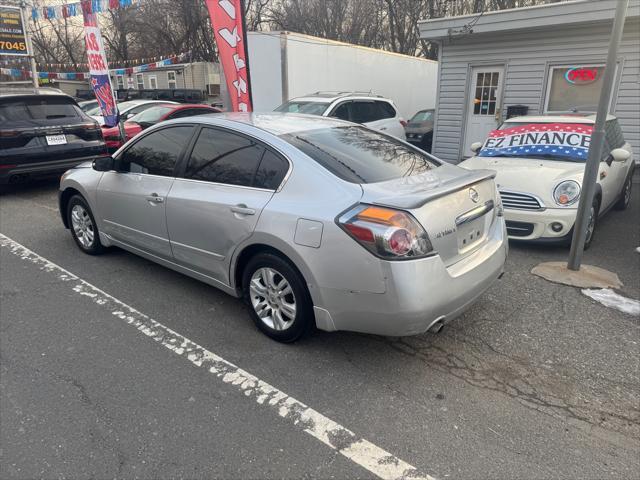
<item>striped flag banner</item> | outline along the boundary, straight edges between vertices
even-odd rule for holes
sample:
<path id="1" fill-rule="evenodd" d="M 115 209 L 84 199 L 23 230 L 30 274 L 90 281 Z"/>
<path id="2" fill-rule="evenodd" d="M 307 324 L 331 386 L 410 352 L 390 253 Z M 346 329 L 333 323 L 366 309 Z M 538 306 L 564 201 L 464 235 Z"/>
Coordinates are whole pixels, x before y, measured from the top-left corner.
<path id="1" fill-rule="evenodd" d="M 479 153 L 480 157 L 534 157 L 545 156 L 565 158 L 569 160 L 587 160 L 593 127 L 587 124 L 555 123 L 540 123 L 538 124 L 524 124 L 500 130 L 494 130 L 489 133 L 488 137 Z"/>

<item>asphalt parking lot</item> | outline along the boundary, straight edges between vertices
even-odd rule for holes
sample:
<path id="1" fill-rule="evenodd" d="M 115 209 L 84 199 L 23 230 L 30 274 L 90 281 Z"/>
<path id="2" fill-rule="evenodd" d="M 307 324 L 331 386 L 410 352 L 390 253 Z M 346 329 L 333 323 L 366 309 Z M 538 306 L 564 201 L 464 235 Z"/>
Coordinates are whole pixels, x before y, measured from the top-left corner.
<path id="1" fill-rule="evenodd" d="M 348 333 L 320 333 L 293 345 L 276 344 L 257 331 L 239 301 L 201 283 L 115 248 L 99 258 L 81 254 L 57 214 L 56 182 L 43 182 L 15 189 L 0 197 L 0 310 L 0 478 L 372 478 L 513 479 L 567 479 L 640 478 L 640 319 L 603 307 L 576 289 L 552 284 L 528 273 L 539 262 L 567 259 L 567 249 L 512 245 L 505 276 L 469 311 L 437 335 L 391 338 Z M 612 211 L 601 222 L 592 248 L 583 261 L 615 271 L 624 283 L 621 294 L 640 299 L 640 227 L 640 186 L 637 174 L 632 207 L 624 212 Z"/>

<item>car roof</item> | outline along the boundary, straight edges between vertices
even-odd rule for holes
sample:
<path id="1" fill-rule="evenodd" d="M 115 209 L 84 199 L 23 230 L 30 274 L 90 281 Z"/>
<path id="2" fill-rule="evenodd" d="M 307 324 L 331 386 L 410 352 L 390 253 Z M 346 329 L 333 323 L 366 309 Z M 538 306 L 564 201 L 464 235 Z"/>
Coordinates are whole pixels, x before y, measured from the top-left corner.
<path id="1" fill-rule="evenodd" d="M 59 96 L 73 98 L 60 90 L 52 88 L 36 88 L 32 87 L 28 88 L 24 87 L 10 87 L 6 88 L 4 86 L 0 92 L 0 97 L 4 98 L 9 97 L 21 97 L 44 96 Z"/>
<path id="2" fill-rule="evenodd" d="M 233 127 L 233 124 L 242 124 L 252 126 L 277 136 L 298 132 L 342 126 L 354 125 L 352 123 L 333 118 L 293 113 L 282 113 L 278 112 L 260 113 L 248 113 L 224 112 L 222 113 L 214 113 L 202 115 L 190 118 L 189 121 L 198 123 Z M 171 122 L 178 122 L 183 119 L 178 120 L 171 120 Z"/>
<path id="3" fill-rule="evenodd" d="M 349 92 L 346 91 L 342 92 L 331 92 L 320 91 L 289 100 L 292 101 L 319 102 L 332 102 L 339 99 L 354 97 L 361 98 L 369 98 L 389 101 L 391 100 L 379 95 L 377 95 L 371 92 L 357 92 L 353 91 Z"/>
<path id="4" fill-rule="evenodd" d="M 567 114 L 565 115 L 555 115 L 533 116 L 522 116 L 509 118 L 506 122 L 521 123 L 570 123 L 591 124 L 595 124 L 596 119 L 596 115 L 592 114 L 587 115 L 573 114 Z M 607 115 L 607 121 L 616 119 L 616 117 L 612 115 Z"/>

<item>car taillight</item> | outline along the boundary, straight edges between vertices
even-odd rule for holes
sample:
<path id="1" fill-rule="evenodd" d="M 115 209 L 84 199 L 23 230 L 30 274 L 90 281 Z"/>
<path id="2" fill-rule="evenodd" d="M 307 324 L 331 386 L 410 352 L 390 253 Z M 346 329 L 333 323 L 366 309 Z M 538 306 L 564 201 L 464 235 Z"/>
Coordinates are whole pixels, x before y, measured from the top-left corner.
<path id="1" fill-rule="evenodd" d="M 403 127 L 407 127 L 408 123 L 406 120 L 402 119 L 401 118 L 400 123 Z"/>
<path id="2" fill-rule="evenodd" d="M 0 137 L 13 137 L 19 135 L 20 132 L 17 130 L 0 130 Z"/>
<path id="3" fill-rule="evenodd" d="M 429 255 L 434 251 L 427 233 L 410 213 L 400 210 L 364 204 L 360 204 L 344 213 L 338 218 L 337 223 L 344 231 L 374 255 L 391 260 L 419 258 Z"/>

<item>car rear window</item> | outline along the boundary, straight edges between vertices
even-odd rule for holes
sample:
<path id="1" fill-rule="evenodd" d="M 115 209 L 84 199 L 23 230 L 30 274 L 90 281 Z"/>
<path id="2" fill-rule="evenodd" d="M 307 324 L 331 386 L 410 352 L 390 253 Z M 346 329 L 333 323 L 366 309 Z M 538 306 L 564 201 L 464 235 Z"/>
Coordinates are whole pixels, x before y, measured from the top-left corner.
<path id="1" fill-rule="evenodd" d="M 346 126 L 298 132 L 280 137 L 306 154 L 335 175 L 344 180 L 352 183 L 365 184 L 380 182 L 420 174 L 439 166 L 436 160 L 392 137 L 386 136 L 360 126 Z"/>
<path id="2" fill-rule="evenodd" d="M 81 116 L 80 109 L 72 100 L 64 98 L 38 97 L 26 99 L 11 100 L 0 102 L 0 122 L 20 122 L 36 120 L 42 120 L 66 118 L 77 118 Z"/>

